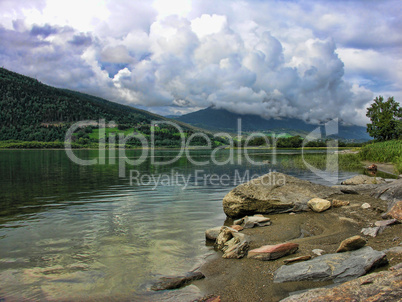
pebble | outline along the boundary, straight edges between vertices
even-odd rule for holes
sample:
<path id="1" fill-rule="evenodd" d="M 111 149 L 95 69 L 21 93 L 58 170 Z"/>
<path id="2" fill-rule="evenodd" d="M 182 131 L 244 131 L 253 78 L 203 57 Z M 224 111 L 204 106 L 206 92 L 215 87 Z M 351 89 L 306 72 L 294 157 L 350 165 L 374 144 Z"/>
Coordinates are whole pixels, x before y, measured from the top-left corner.
<path id="1" fill-rule="evenodd" d="M 325 254 L 325 251 L 321 249 L 313 249 L 312 252 L 316 255 L 321 256 L 324 252 Z"/>

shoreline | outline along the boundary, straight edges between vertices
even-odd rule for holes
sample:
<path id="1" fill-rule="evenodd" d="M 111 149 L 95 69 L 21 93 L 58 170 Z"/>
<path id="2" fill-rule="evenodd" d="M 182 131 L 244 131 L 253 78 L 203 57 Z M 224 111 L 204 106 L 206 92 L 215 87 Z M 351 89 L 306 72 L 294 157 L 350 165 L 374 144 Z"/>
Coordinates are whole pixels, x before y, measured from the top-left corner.
<path id="1" fill-rule="evenodd" d="M 241 232 L 251 237 L 250 250 L 265 245 L 291 241 L 300 245 L 296 254 L 290 255 L 272 261 L 260 261 L 246 258 L 238 259 L 222 259 L 222 252 L 211 250 L 214 254 L 206 260 L 199 270 L 205 275 L 205 279 L 193 282 L 200 290 L 204 297 L 220 297 L 222 302 L 245 301 L 269 301 L 276 302 L 287 297 L 292 293 L 302 290 L 332 285 L 332 281 L 317 282 L 305 281 L 278 283 L 273 283 L 274 272 L 284 264 L 284 260 L 300 256 L 309 255 L 316 258 L 312 250 L 317 249 L 323 249 L 325 254 L 331 254 L 335 252 L 341 241 L 355 235 L 361 235 L 361 229 L 373 225 L 375 221 L 382 220 L 380 213 L 387 212 L 387 201 L 370 197 L 367 191 L 360 194 L 343 194 L 332 196 L 336 199 L 351 202 L 348 206 L 333 208 L 321 213 L 316 213 L 312 211 L 289 214 L 263 214 L 271 219 L 272 225 L 264 227 L 245 229 Z M 401 245 L 402 224 L 396 224 L 386 228 L 376 237 L 364 236 L 367 241 L 367 245 L 380 252 Z M 402 254 L 387 253 L 389 264 L 374 271 L 382 271 L 402 262 Z M 228 226 L 233 225 L 233 219 L 227 218 L 223 225 Z M 364 203 L 370 204 L 370 208 L 366 209 L 361 208 Z M 206 242 L 207 246 L 212 243 Z M 196 301 L 207 301 L 201 299 Z"/>

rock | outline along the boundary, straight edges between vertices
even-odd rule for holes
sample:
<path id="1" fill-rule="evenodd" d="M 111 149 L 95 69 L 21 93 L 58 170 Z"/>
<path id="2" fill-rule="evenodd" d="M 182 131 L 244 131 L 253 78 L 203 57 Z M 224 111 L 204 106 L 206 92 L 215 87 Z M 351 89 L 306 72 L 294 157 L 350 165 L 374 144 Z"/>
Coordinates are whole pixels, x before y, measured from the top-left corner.
<path id="1" fill-rule="evenodd" d="M 364 203 L 360 206 L 364 209 L 367 209 L 371 207 L 371 205 L 367 203 Z"/>
<path id="2" fill-rule="evenodd" d="M 306 256 L 301 256 L 289 259 L 283 260 L 284 263 L 287 264 L 295 262 L 310 260 L 311 258 L 311 256 L 309 255 L 304 255 Z"/>
<path id="3" fill-rule="evenodd" d="M 336 208 L 349 205 L 351 203 L 348 201 L 344 201 L 335 199 L 333 200 L 332 201 L 332 207 Z"/>
<path id="4" fill-rule="evenodd" d="M 359 194 L 359 192 L 355 190 L 348 188 L 341 188 L 341 192 L 345 194 L 350 194 L 355 195 Z M 336 187 L 338 187 L 337 185 Z"/>
<path id="5" fill-rule="evenodd" d="M 402 200 L 395 202 L 394 204 L 388 212 L 382 215 L 383 218 L 388 218 L 395 219 L 399 222 L 402 222 Z"/>
<path id="6" fill-rule="evenodd" d="M 312 252 L 316 255 L 321 256 L 324 252 L 325 254 L 325 251 L 321 249 L 313 249 Z"/>
<path id="7" fill-rule="evenodd" d="M 397 270 L 402 269 L 402 262 L 400 263 L 395 265 L 389 268 L 390 271 L 394 271 Z"/>
<path id="8" fill-rule="evenodd" d="M 247 215 L 277 213 L 307 211 L 307 202 L 311 199 L 316 197 L 325 199 L 334 194 L 339 194 L 341 190 L 321 185 L 312 183 L 308 181 L 299 179 L 288 175 L 276 172 L 272 172 L 238 186 L 229 192 L 223 199 L 223 209 L 226 215 L 233 218 L 242 217 Z"/>
<path id="9" fill-rule="evenodd" d="M 210 295 L 208 295 L 200 299 L 194 300 L 191 302 L 221 302 L 221 300 L 220 296 Z"/>
<path id="10" fill-rule="evenodd" d="M 336 251 L 337 253 L 342 252 L 350 251 L 355 250 L 361 248 L 366 245 L 366 240 L 360 236 L 356 235 L 357 236 L 350 237 L 342 241 L 340 245 Z"/>
<path id="11" fill-rule="evenodd" d="M 217 238 L 215 243 L 215 247 L 219 250 L 223 249 L 224 246 L 226 242 L 233 238 L 232 231 L 238 232 L 228 227 L 223 226 L 222 228 L 221 226 L 220 232 Z"/>
<path id="12" fill-rule="evenodd" d="M 362 234 L 366 236 L 376 237 L 379 234 L 381 227 L 380 227 L 376 226 L 378 227 L 373 227 L 363 228 L 361 231 Z"/>
<path id="13" fill-rule="evenodd" d="M 152 286 L 151 289 L 155 291 L 167 290 L 176 289 L 183 287 L 190 284 L 193 281 L 205 278 L 205 276 L 200 272 L 190 272 L 183 276 L 167 277 L 162 277 L 160 281 Z"/>
<path id="14" fill-rule="evenodd" d="M 398 220 L 396 219 L 388 219 L 390 220 L 377 221 L 375 222 L 375 226 L 382 227 L 384 227 L 395 224 L 396 223 L 398 223 Z"/>
<path id="15" fill-rule="evenodd" d="M 222 227 L 216 227 L 209 229 L 205 231 L 205 236 L 207 240 L 216 241 L 217 238 L 220 232 L 221 228 Z"/>
<path id="16" fill-rule="evenodd" d="M 381 200 L 394 201 L 402 200 L 402 179 L 398 179 L 390 183 L 383 185 L 380 186 L 373 190 L 373 191 L 370 195 L 373 197 L 383 199 Z"/>
<path id="17" fill-rule="evenodd" d="M 280 301 L 282 302 L 323 302 L 346 301 L 400 301 L 400 297 L 402 296 L 402 268 L 392 270 L 369 274 L 334 287 L 313 289 L 288 297 Z"/>
<path id="18" fill-rule="evenodd" d="M 307 204 L 314 212 L 322 212 L 330 208 L 331 206 L 331 202 L 325 199 L 318 198 L 314 198 L 310 200 L 309 200 Z"/>
<path id="19" fill-rule="evenodd" d="M 237 233 L 232 239 L 225 243 L 225 245 L 223 249 L 222 249 L 224 253 L 222 257 L 226 259 L 238 259 L 242 258 L 246 255 L 249 248 L 249 242 L 247 238 L 248 237 L 243 234 L 241 234 Z"/>
<path id="20" fill-rule="evenodd" d="M 237 231 L 242 231 L 244 228 L 242 226 L 238 225 L 232 225 L 231 228 L 236 230 Z"/>
<path id="21" fill-rule="evenodd" d="M 398 247 L 394 247 L 384 250 L 383 252 L 387 253 L 398 254 L 402 254 L 402 246 L 396 246 Z"/>
<path id="22" fill-rule="evenodd" d="M 305 280 L 319 281 L 334 280 L 334 282 L 344 282 L 363 275 L 374 268 L 385 264 L 388 262 L 385 253 L 371 249 L 371 247 L 367 246 L 357 250 L 341 253 L 329 254 L 323 255 L 310 260 L 289 265 L 283 265 L 274 273 L 274 282 L 300 281 Z"/>
<path id="23" fill-rule="evenodd" d="M 215 245 L 216 248 L 223 251 L 223 258 L 233 258 L 240 259 L 246 255 L 249 248 L 249 240 L 247 236 L 238 232 L 237 230 L 224 226 L 221 230 L 216 240 Z"/>
<path id="24" fill-rule="evenodd" d="M 372 177 L 365 175 L 359 175 L 355 176 L 340 183 L 343 185 L 352 185 L 371 184 L 384 184 L 385 182 L 383 178 L 379 177 Z"/>
<path id="25" fill-rule="evenodd" d="M 283 244 L 271 245 L 266 245 L 256 249 L 250 250 L 247 257 L 252 259 L 263 260 L 272 260 L 280 258 L 287 255 L 295 253 L 297 250 L 299 245 L 295 243 L 281 243 Z"/>
<path id="26" fill-rule="evenodd" d="M 255 215 L 253 216 L 245 216 L 245 217 L 235 221 L 234 222 L 235 225 L 240 225 L 244 228 L 252 228 L 257 226 L 258 227 L 268 226 L 272 224 L 271 223 L 270 218 L 267 218 L 261 215 Z"/>

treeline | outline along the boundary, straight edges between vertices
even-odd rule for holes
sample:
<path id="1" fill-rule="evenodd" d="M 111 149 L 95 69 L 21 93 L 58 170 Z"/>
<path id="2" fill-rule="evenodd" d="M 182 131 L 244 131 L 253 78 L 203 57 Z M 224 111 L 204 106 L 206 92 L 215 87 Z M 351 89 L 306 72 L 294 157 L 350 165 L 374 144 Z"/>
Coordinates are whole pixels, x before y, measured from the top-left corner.
<path id="1" fill-rule="evenodd" d="M 194 131 L 187 129 L 180 132 L 176 127 L 169 125 L 163 124 L 153 128 L 152 130 L 150 125 L 144 125 L 134 128 L 119 127 L 105 131 L 104 143 L 117 145 L 122 143 L 119 139 L 119 134 L 124 134 L 123 137 L 134 136 L 123 142 L 130 147 L 140 147 L 144 146 L 139 136 L 143 137 L 147 140 L 148 146 L 151 146 L 152 139 L 156 147 L 180 147 L 182 144 L 182 137 L 185 143 L 189 142 L 189 146 L 204 146 L 211 142 L 212 146 L 224 145 L 228 143 L 224 138 L 214 137 L 210 134 L 205 133 L 194 135 Z M 99 131 L 98 135 L 94 135 L 93 131 L 98 128 L 90 125 L 77 131 L 72 138 L 73 142 L 84 146 L 88 146 L 99 143 Z"/>
<path id="2" fill-rule="evenodd" d="M 247 142 L 243 138 L 240 143 L 241 146 L 265 146 L 281 148 L 299 148 L 303 147 L 304 138 L 300 136 L 285 137 L 273 138 L 270 136 L 260 137 L 262 136 L 257 136 Z M 310 141 L 305 144 L 304 147 L 309 147 L 316 148 L 327 147 L 335 144 L 335 141 L 330 139 L 326 139 L 324 140 L 320 140 Z M 339 141 L 337 145 L 339 147 L 359 147 L 363 145 L 363 143 L 352 142 L 348 143 L 343 141 Z"/>

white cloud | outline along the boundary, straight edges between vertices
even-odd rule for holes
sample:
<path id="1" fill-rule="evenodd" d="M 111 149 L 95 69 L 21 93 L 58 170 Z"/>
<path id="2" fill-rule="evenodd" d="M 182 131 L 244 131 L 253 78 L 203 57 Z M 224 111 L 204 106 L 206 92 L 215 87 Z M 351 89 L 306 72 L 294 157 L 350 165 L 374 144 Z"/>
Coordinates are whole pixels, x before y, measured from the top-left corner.
<path id="1" fill-rule="evenodd" d="M 339 117 L 349 122 L 365 124 L 364 109 L 376 94 L 393 95 L 402 98 L 402 30 L 402 23 L 394 7 L 399 3 L 392 0 L 382 2 L 336 1 L 218 1 L 207 0 L 151 1 L 39 0 L 26 3 L 6 0 L 0 2 L 0 64 L 15 71 L 36 77 L 49 84 L 92 93 L 111 100 L 143 107 L 159 112 L 182 113 L 213 105 L 243 113 L 253 113 L 268 117 L 288 116 L 316 120 Z"/>

